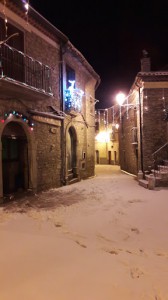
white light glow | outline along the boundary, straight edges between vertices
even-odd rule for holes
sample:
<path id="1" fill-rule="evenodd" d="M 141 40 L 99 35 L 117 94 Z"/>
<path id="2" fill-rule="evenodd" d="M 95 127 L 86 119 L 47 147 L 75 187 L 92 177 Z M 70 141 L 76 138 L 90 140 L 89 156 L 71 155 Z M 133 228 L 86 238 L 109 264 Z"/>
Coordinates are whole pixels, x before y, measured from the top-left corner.
<path id="1" fill-rule="evenodd" d="M 109 132 L 105 131 L 101 131 L 103 132 L 99 132 L 96 136 L 95 139 L 99 142 L 106 142 L 106 143 L 110 141 L 110 136 Z"/>
<path id="2" fill-rule="evenodd" d="M 28 11 L 29 7 L 29 4 L 28 3 L 24 3 L 26 4 L 24 5 L 26 10 Z"/>
<path id="3" fill-rule="evenodd" d="M 124 101 L 125 101 L 126 97 L 124 93 L 121 92 L 116 95 L 116 100 L 117 102 L 120 106 L 123 105 Z"/>

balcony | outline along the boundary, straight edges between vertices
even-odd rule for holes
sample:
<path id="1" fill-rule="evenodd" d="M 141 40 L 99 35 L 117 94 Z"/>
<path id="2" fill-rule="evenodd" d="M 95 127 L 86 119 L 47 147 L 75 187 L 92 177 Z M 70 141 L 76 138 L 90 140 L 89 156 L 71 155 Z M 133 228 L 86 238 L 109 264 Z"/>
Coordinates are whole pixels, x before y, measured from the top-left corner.
<path id="1" fill-rule="evenodd" d="M 29 56 L 28 56 L 21 52 L 11 47 L 6 44 L 2 44 L 0 48 L 0 83 L 1 97 L 7 99 L 12 97 L 19 98 L 25 100 L 45 99 L 53 96 L 52 92 L 51 83 L 51 69 L 47 66 Z"/>

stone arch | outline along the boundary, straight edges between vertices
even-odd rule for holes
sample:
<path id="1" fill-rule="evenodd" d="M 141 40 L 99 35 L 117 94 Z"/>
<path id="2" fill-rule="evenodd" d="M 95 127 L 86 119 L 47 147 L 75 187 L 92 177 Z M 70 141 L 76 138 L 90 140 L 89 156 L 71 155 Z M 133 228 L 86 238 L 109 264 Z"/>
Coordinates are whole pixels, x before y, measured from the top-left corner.
<path id="1" fill-rule="evenodd" d="M 0 197 L 2 197 L 6 194 L 13 193 L 17 192 L 18 190 L 23 191 L 30 189 L 36 192 L 37 186 L 37 180 L 36 176 L 37 172 L 36 165 L 36 146 L 34 134 L 26 123 L 21 120 L 15 120 L 13 117 L 10 121 L 6 120 L 4 124 L 0 128 L 0 187 Z"/>

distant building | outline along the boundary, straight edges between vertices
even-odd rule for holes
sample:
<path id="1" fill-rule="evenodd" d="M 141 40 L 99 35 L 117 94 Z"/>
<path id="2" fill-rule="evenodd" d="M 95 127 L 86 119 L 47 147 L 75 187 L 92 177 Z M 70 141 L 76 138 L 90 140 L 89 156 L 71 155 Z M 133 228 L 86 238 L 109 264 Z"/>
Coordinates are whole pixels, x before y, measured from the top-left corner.
<path id="1" fill-rule="evenodd" d="M 41 191 L 72 183 L 78 180 L 87 178 L 94 175 L 95 169 L 95 145 L 94 141 L 95 133 L 95 91 L 100 82 L 99 76 L 79 51 L 72 45 L 67 37 L 24 1 L 16 0 L 1 1 L 0 1 L 0 112 L 0 197 L 19 191 L 31 190 L 35 192 Z"/>
<path id="2" fill-rule="evenodd" d="M 165 178 L 168 183 L 167 171 L 168 153 L 168 71 L 151 71 L 150 66 L 150 58 L 145 54 L 141 61 L 141 70 L 137 75 L 127 97 L 126 105 L 121 108 L 121 114 L 119 132 L 120 163 L 121 169 L 135 175 L 142 173 L 143 180 L 147 178 L 145 176 L 153 172 L 157 182 L 160 175 L 160 177 L 163 169 L 165 170 Z M 163 179 L 161 184 L 164 184 Z"/>
<path id="3" fill-rule="evenodd" d="M 118 109 L 116 106 L 112 106 L 114 107 L 103 109 L 97 109 L 95 113 L 95 160 L 96 164 L 108 164 L 117 165 L 119 162 L 119 153 L 118 132 Z"/>

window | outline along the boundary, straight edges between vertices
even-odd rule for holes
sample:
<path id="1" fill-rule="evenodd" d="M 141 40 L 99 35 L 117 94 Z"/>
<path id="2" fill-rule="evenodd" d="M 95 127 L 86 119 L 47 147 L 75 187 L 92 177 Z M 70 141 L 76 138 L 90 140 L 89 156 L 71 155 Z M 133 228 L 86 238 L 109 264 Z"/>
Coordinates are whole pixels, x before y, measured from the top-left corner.
<path id="1" fill-rule="evenodd" d="M 67 65 L 66 68 L 66 86 L 67 90 L 72 84 L 70 83 L 73 81 L 75 81 L 75 72 L 72 68 Z M 75 86 L 74 87 L 75 89 Z"/>
<path id="2" fill-rule="evenodd" d="M 75 83 L 75 71 L 71 68 L 68 66 L 66 66 L 66 82 L 65 99 L 65 109 L 66 111 L 70 111 L 81 112 L 82 108 L 82 105 L 83 91 L 78 88 L 76 88 Z"/>
<path id="3" fill-rule="evenodd" d="M 137 132 L 137 127 L 133 127 L 131 130 L 132 134 L 132 144 L 137 144 L 138 143 Z"/>
<path id="4" fill-rule="evenodd" d="M 7 42 L 8 45 L 20 51 L 24 52 L 24 36 L 22 31 L 21 31 L 17 28 L 8 22 L 7 25 L 7 30 L 6 32 L 5 25 L 5 20 L 1 18 L 0 19 L 0 40 L 2 41 L 14 34 L 17 33 L 19 34 L 9 39 Z M 6 35 L 7 33 L 7 37 Z"/>

